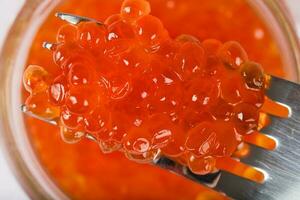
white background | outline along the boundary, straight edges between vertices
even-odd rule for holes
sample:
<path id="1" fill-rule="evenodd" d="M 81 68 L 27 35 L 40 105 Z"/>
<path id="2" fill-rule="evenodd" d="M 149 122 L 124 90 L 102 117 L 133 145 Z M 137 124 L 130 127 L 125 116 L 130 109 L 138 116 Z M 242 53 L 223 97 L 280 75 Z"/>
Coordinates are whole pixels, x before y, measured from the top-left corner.
<path id="1" fill-rule="evenodd" d="M 4 156 L 0 149 L 0 200 L 25 200 L 29 199 L 21 188 L 12 174 L 7 164 Z M 0 50 L 5 38 L 6 32 L 8 31 L 9 27 L 13 22 L 19 9 L 20 9 L 25 0 L 0 0 Z M 300 0 L 285 0 L 288 4 L 291 9 L 292 13 L 294 17 L 295 21 L 297 21 L 297 29 L 300 36 Z"/>

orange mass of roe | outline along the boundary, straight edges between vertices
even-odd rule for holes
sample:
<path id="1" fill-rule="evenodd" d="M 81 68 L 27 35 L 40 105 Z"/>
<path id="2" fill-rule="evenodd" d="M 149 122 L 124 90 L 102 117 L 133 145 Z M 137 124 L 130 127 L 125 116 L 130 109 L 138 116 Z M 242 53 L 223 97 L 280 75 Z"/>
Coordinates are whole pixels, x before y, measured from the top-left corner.
<path id="1" fill-rule="evenodd" d="M 149 14 L 150 8 L 146 1 L 125 1 L 120 14 L 108 16 L 115 12 L 112 5 L 120 5 L 118 0 L 109 4 L 110 12 L 103 16 L 91 16 L 106 22 L 104 27 L 91 22 L 83 23 L 77 26 L 65 25 L 61 27 L 56 37 L 58 45 L 53 48 L 53 64 L 49 55 L 44 55 L 49 61 L 36 63 L 44 67 L 40 71 L 45 70 L 54 77 L 47 85 L 47 90 L 33 91 L 35 87 L 27 89 L 32 94 L 27 103 L 31 104 L 30 98 L 46 95 L 45 102 L 60 111 L 61 133 L 63 140 L 69 143 L 79 142 L 84 132 L 94 135 L 98 138 L 100 147 L 105 153 L 123 149 L 127 158 L 147 163 L 160 154 L 167 156 L 189 166 L 192 171 L 199 174 L 206 174 L 214 171 L 217 157 L 231 156 L 241 142 L 242 135 L 249 134 L 257 129 L 259 112 L 264 100 L 264 78 L 260 65 L 250 61 L 246 52 L 238 42 L 221 42 L 222 38 L 203 40 L 203 36 L 192 28 L 187 29 L 187 32 L 179 31 L 159 12 L 162 8 L 158 8 L 157 3 L 153 0 L 153 14 L 159 16 L 162 20 Z M 73 148 L 79 150 L 70 157 L 79 159 L 77 164 L 72 167 L 75 174 L 76 169 L 83 169 L 82 173 L 92 175 L 95 170 L 81 166 L 84 160 L 98 161 L 101 169 L 125 163 L 136 169 L 130 173 L 138 173 L 139 167 L 127 162 L 116 153 L 105 158 L 100 155 L 96 159 L 97 151 L 86 142 L 80 142 L 91 153 L 83 159 L 79 147 L 67 147 L 63 143 L 61 151 L 71 152 Z M 57 172 L 51 171 L 58 168 L 53 165 L 48 170 L 65 190 L 71 193 L 70 185 L 75 185 L 80 189 L 74 197 L 82 199 L 87 181 L 103 186 L 108 191 L 94 192 L 88 199 L 109 197 L 110 184 L 81 175 L 77 182 L 72 183 L 64 179 L 62 173 L 68 172 L 61 168 Z M 188 199 L 196 197 L 197 192 L 202 191 L 199 187 L 150 167 L 140 166 L 171 180 L 177 180 L 188 188 L 188 194 L 181 193 Z M 146 184 L 136 191 L 126 190 L 123 195 L 119 192 L 115 199 L 137 198 L 148 194 L 143 188 L 148 184 L 147 174 L 143 173 L 144 178 L 138 182 Z M 246 10 L 250 8 L 237 0 L 233 5 L 242 7 Z M 154 198 L 163 199 L 168 194 L 157 192 Z M 215 3 L 206 3 L 198 9 L 207 9 Z M 118 181 L 117 173 L 111 172 L 114 181 Z M 101 159 L 113 161 L 102 166 Z M 34 126 L 38 128 L 43 125 L 30 125 L 29 129 Z M 41 33 L 40 40 L 47 40 Z M 126 187 L 135 183 L 125 182 Z M 79 185 L 79 179 L 85 180 Z M 41 159 L 48 163 L 47 158 Z M 52 117 L 58 117 L 56 112 Z M 179 0 L 178 4 L 185 4 Z M 28 119 L 29 123 L 35 120 Z M 33 52 L 32 59 L 36 56 Z"/>
<path id="2" fill-rule="evenodd" d="M 242 135 L 257 131 L 260 107 L 263 105 L 265 84 L 264 74 L 260 65 L 249 61 L 247 53 L 238 42 L 231 41 L 223 44 L 217 40 L 199 41 L 196 37 L 188 35 L 182 35 L 172 39 L 160 20 L 149 14 L 150 10 L 147 0 L 125 0 L 122 5 L 120 18 L 110 24 L 102 25 L 95 22 L 84 22 L 76 26 L 71 25 L 63 26 L 59 29 L 56 40 L 58 47 L 52 47 L 54 61 L 62 71 L 47 88 L 47 79 L 51 79 L 44 68 L 35 66 L 28 67 L 24 74 L 24 85 L 31 94 L 26 102 L 32 112 L 40 116 L 48 115 L 49 106 L 45 103 L 45 108 L 40 111 L 36 108 L 43 108 L 43 104 L 39 102 L 34 109 L 32 105 L 40 95 L 48 94 L 49 98 L 43 96 L 44 101 L 62 111 L 60 115 L 61 134 L 64 140 L 72 143 L 79 140 L 85 134 L 95 135 L 100 145 L 109 140 L 109 145 L 105 145 L 103 152 L 123 151 L 130 160 L 141 162 L 150 162 L 159 156 L 164 155 L 176 160 L 185 155 L 181 162 L 189 167 L 195 174 L 208 174 L 216 169 L 216 158 L 231 156 L 242 141 Z M 187 111 L 196 114 L 188 117 Z M 57 113 L 53 112 L 53 119 L 57 118 Z M 107 58 L 104 63 L 99 58 Z"/>

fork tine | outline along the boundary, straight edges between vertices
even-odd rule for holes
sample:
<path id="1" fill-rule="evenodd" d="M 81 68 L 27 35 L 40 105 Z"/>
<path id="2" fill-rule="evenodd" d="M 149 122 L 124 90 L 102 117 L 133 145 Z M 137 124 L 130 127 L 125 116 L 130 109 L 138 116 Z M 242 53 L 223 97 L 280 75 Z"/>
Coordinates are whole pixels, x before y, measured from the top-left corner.
<path id="1" fill-rule="evenodd" d="M 234 159 L 230 157 L 223 157 L 225 158 L 221 158 L 217 159 L 217 168 L 224 171 L 228 171 L 228 172 L 240 177 L 259 183 L 263 183 L 265 180 L 265 175 L 259 170 L 254 167 L 251 166 Z"/>
<path id="2" fill-rule="evenodd" d="M 98 141 L 96 137 L 90 134 L 86 134 L 86 139 L 90 140 L 94 142 L 98 143 Z"/>
<path id="3" fill-rule="evenodd" d="M 289 107 L 279 102 L 276 102 L 270 99 L 271 98 L 266 98 L 265 101 L 264 106 L 263 104 L 262 111 L 263 111 L 271 115 L 283 118 L 287 118 L 290 117 L 291 113 L 291 111 Z"/>
<path id="4" fill-rule="evenodd" d="M 36 115 L 30 111 L 28 107 L 26 105 L 22 105 L 21 107 L 21 111 L 27 115 L 34 118 L 50 124 L 56 126 L 58 126 L 58 120 L 56 119 L 46 119 L 37 115 Z"/>
<path id="5" fill-rule="evenodd" d="M 67 13 L 59 12 L 54 15 L 62 20 L 74 25 L 77 25 L 83 22 L 94 22 L 98 24 L 99 25 L 104 25 L 103 23 L 91 18 L 75 15 Z"/>
<path id="6" fill-rule="evenodd" d="M 54 48 L 58 45 L 53 43 L 47 42 L 43 42 L 42 47 L 46 49 L 51 51 L 54 50 Z"/>
<path id="7" fill-rule="evenodd" d="M 273 150 L 277 147 L 276 140 L 273 139 L 273 138 L 266 135 L 258 132 L 255 132 L 244 136 L 243 139 L 246 143 L 252 144 L 265 149 L 268 150 Z"/>

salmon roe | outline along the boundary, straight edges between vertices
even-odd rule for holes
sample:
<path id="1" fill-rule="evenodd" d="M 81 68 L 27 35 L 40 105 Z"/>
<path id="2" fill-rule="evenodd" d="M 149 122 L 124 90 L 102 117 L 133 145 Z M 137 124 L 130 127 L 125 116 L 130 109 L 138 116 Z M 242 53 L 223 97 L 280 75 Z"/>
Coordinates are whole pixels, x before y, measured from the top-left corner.
<path id="1" fill-rule="evenodd" d="M 160 20 L 150 14 L 150 4 L 144 0 L 124 0 L 120 14 L 110 16 L 102 26 L 94 22 L 85 22 L 78 25 L 63 25 L 58 32 L 56 44 L 52 49 L 54 62 L 60 69 L 60 74 L 54 77 L 42 67 L 30 65 L 25 71 L 23 80 L 25 88 L 31 94 L 26 101 L 27 108 L 38 116 L 59 121 L 62 139 L 68 143 L 75 143 L 81 140 L 86 133 L 95 136 L 103 153 L 123 151 L 130 160 L 141 162 L 150 162 L 161 154 L 188 166 L 196 174 L 207 174 L 216 170 L 216 158 L 229 157 L 235 153 L 238 145 L 242 143 L 242 136 L 256 131 L 258 127 L 260 109 L 264 101 L 265 78 L 261 66 L 249 60 L 246 52 L 238 42 L 230 41 L 225 43 L 212 39 L 201 41 L 192 35 L 182 35 L 172 39 Z"/>

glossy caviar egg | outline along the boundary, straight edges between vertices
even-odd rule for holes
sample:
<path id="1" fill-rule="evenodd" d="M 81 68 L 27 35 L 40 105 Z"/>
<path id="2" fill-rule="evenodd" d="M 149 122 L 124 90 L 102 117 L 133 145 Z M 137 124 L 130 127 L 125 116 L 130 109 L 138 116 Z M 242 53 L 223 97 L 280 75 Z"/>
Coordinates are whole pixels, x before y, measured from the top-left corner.
<path id="1" fill-rule="evenodd" d="M 214 151 L 217 145 L 217 134 L 215 129 L 214 128 L 214 124 L 211 122 L 203 122 L 188 132 L 188 137 L 185 145 L 187 149 L 187 150 L 197 156 L 206 156 L 210 155 L 210 153 Z"/>
<path id="2" fill-rule="evenodd" d="M 66 107 L 65 106 L 61 108 L 61 121 L 62 125 L 70 129 L 76 129 L 80 127 L 82 127 L 83 121 L 83 116 L 73 113 Z"/>
<path id="3" fill-rule="evenodd" d="M 103 141 L 99 141 L 99 146 L 102 152 L 106 154 L 114 152 L 120 150 L 122 148 L 122 144 L 121 143 L 117 141 L 112 139 L 110 139 Z"/>
<path id="4" fill-rule="evenodd" d="M 213 171 L 215 168 L 216 159 L 215 158 L 211 156 L 203 157 L 196 157 L 195 155 L 191 154 L 190 154 L 188 158 L 188 165 L 192 172 L 197 173 L 195 174 L 204 175 L 213 172 Z"/>
<path id="5" fill-rule="evenodd" d="M 138 48 L 134 48 L 124 53 L 120 56 L 119 64 L 122 65 L 123 65 L 124 69 L 128 69 L 129 70 L 133 73 L 138 72 L 136 73 L 141 73 L 145 72 L 148 68 L 150 64 L 149 65 L 151 57 L 144 51 Z"/>
<path id="6" fill-rule="evenodd" d="M 97 49 L 98 50 L 102 50 L 104 45 L 106 41 L 106 39 L 105 37 L 107 33 L 107 31 L 104 27 L 104 25 L 101 25 L 94 22 L 88 22 L 84 23 L 80 23 L 78 29 L 79 39 L 79 43 L 82 47 L 87 48 L 93 49 L 93 50 Z"/>
<path id="7" fill-rule="evenodd" d="M 72 43 L 72 45 L 67 45 L 69 46 L 63 45 L 61 44 L 56 47 L 54 52 L 53 53 L 53 60 L 55 63 L 56 64 L 61 67 L 67 59 L 71 53 L 70 54 L 71 49 L 75 47 Z"/>
<path id="8" fill-rule="evenodd" d="M 189 42 L 184 42 L 181 46 L 179 51 L 175 57 L 176 67 L 179 73 L 183 73 L 183 74 L 185 78 L 190 77 L 193 75 L 191 74 L 196 74 L 201 72 L 205 64 L 205 52 L 202 46 L 197 42 L 191 41 L 193 42 L 187 41 Z"/>
<path id="9" fill-rule="evenodd" d="M 27 67 L 23 75 L 23 84 L 26 90 L 31 93 L 38 93 L 44 91 L 48 88 L 49 80 L 50 80 L 49 73 L 43 68 L 39 66 L 35 65 L 31 65 Z"/>
<path id="10" fill-rule="evenodd" d="M 193 107 L 195 109 L 201 109 L 205 107 L 207 107 L 214 103 L 216 101 L 220 94 L 220 90 L 217 82 L 215 79 L 203 78 L 201 79 L 194 79 L 189 82 L 188 85 L 186 92 L 185 98 L 188 105 Z"/>
<path id="11" fill-rule="evenodd" d="M 79 87 L 71 87 L 67 95 L 66 101 L 66 105 L 70 112 L 77 114 L 83 114 L 92 111 L 97 105 L 100 101 L 98 92 L 95 91 L 96 88 L 90 87 L 81 87 L 77 86 Z"/>
<path id="12" fill-rule="evenodd" d="M 133 160 L 139 162 L 150 162 L 154 159 L 156 158 L 159 153 L 159 149 L 155 148 L 152 148 L 151 138 L 153 137 L 154 132 L 152 132 L 149 128 L 147 123 L 144 124 L 138 127 L 134 127 L 130 129 L 128 133 L 124 138 L 124 143 L 125 155 L 131 160 Z"/>
<path id="13" fill-rule="evenodd" d="M 211 113 L 209 113 L 209 110 L 204 110 L 198 111 L 192 108 L 186 108 L 180 115 L 180 120 L 179 120 L 181 125 L 185 131 L 188 131 L 196 126 L 202 122 L 206 120 L 213 120 L 213 117 Z"/>
<path id="14" fill-rule="evenodd" d="M 148 152 L 151 148 L 151 137 L 148 138 L 146 133 L 145 133 L 147 130 L 139 128 L 132 128 L 134 129 L 130 130 L 128 136 L 125 137 L 124 141 L 125 141 L 124 145 L 125 150 L 126 150 L 131 153 L 136 154 L 142 154 Z M 150 133 L 149 134 L 150 136 Z"/>
<path id="15" fill-rule="evenodd" d="M 122 145 L 123 138 L 127 135 L 128 131 L 132 126 L 132 124 L 128 122 L 130 121 L 129 116 L 125 114 L 118 109 L 113 106 L 113 109 L 103 114 L 108 114 L 107 119 L 107 124 L 103 130 L 98 133 L 99 140 L 110 143 L 110 141 L 113 141 Z M 105 118 L 106 117 L 102 118 L 105 119 Z"/>
<path id="16" fill-rule="evenodd" d="M 108 37 L 111 39 L 111 40 L 107 42 L 105 46 L 104 55 L 105 55 L 111 59 L 113 59 L 115 62 L 115 59 L 119 59 L 119 58 L 122 54 L 127 52 L 127 51 L 131 49 L 131 48 L 134 43 L 134 42 L 128 39 L 117 39 L 118 37 L 117 35 L 111 34 L 112 35 Z"/>
<path id="17" fill-rule="evenodd" d="M 112 14 L 114 15 L 110 15 L 105 21 L 104 24 L 107 26 L 109 26 L 114 23 L 118 21 L 122 20 L 122 18 L 121 14 Z"/>
<path id="18" fill-rule="evenodd" d="M 62 71 L 66 76 L 71 75 L 70 72 L 71 70 L 72 72 L 72 67 L 78 65 L 79 65 L 77 70 L 75 71 L 80 71 L 81 67 L 82 68 L 81 72 L 85 74 L 82 75 L 89 74 L 91 74 L 95 76 L 96 68 L 98 67 L 96 61 L 97 60 L 90 55 L 93 55 L 89 52 L 75 45 L 73 50 L 70 52 L 66 53 L 67 57 L 64 58 L 63 61 L 59 67 L 64 71 Z M 68 81 L 73 81 L 69 79 Z"/>
<path id="19" fill-rule="evenodd" d="M 252 62 L 245 62 L 242 66 L 241 72 L 246 84 L 248 88 L 258 90 L 263 88 L 264 86 L 265 80 L 265 76 L 263 72 L 262 68 L 258 63 Z"/>
<path id="20" fill-rule="evenodd" d="M 151 11 L 150 3 L 148 1 L 144 0 L 125 0 L 122 5 L 121 8 L 121 13 L 122 17 L 127 18 L 125 19 L 135 20 L 143 16 L 148 15 Z"/>
<path id="21" fill-rule="evenodd" d="M 152 134 L 149 129 L 148 130 L 147 124 L 143 123 L 141 126 L 137 127 L 132 127 L 128 132 L 124 138 L 124 144 L 123 142 L 124 149 L 128 154 L 129 155 L 133 155 L 142 156 L 151 150 L 151 142 Z"/>
<path id="22" fill-rule="evenodd" d="M 214 124 L 216 132 L 216 145 L 215 150 L 211 153 L 213 154 L 211 155 L 224 157 L 225 156 L 231 156 L 235 151 L 238 145 L 241 141 L 241 136 L 237 133 L 233 122 L 225 122 L 222 120 L 216 120 Z"/>
<path id="23" fill-rule="evenodd" d="M 101 131 L 106 128 L 109 121 L 109 116 L 105 108 L 98 107 L 94 109 L 91 114 L 85 116 L 83 121 L 84 121 L 85 128 L 86 132 L 93 133 L 97 133 Z"/>
<path id="24" fill-rule="evenodd" d="M 78 38 L 78 27 L 73 25 L 68 24 L 61 26 L 58 32 L 57 37 L 56 39 L 58 43 L 71 42 L 73 42 L 77 40 Z"/>
<path id="25" fill-rule="evenodd" d="M 225 78 L 221 83 L 221 95 L 224 100 L 228 103 L 232 105 L 234 105 L 242 101 L 242 96 L 243 96 L 242 92 L 243 88 L 243 81 L 241 77 L 239 76 L 233 76 L 235 77 Z"/>
<path id="26" fill-rule="evenodd" d="M 149 15 L 148 15 L 139 19 L 136 23 L 135 32 L 137 36 L 137 37 L 140 42 L 148 52 L 156 52 L 160 47 L 161 43 L 169 39 L 169 36 L 163 25 L 159 19 L 153 16 Z"/>
<path id="27" fill-rule="evenodd" d="M 184 144 L 185 138 L 186 140 L 186 136 L 180 129 L 175 132 L 175 133 L 171 138 L 169 144 L 161 149 L 163 155 L 165 155 L 172 158 L 175 158 L 183 154 L 185 150 Z"/>
<path id="28" fill-rule="evenodd" d="M 66 75 L 61 75 L 57 77 L 56 77 L 52 83 L 50 84 L 49 89 L 49 98 L 51 103 L 55 105 L 62 106 L 65 101 L 65 99 L 66 93 L 68 89 L 67 80 L 65 76 Z"/>
<path id="29" fill-rule="evenodd" d="M 195 37 L 191 35 L 185 34 L 183 34 L 181 35 L 176 38 L 176 41 L 183 43 L 188 42 L 196 43 L 200 43 L 200 41 Z"/>
<path id="30" fill-rule="evenodd" d="M 219 98 L 214 105 L 211 106 L 210 111 L 211 114 L 214 119 L 218 119 L 226 121 L 229 121 L 232 117 L 234 113 L 234 106 L 231 105 L 224 101 L 223 99 Z"/>
<path id="31" fill-rule="evenodd" d="M 107 37 L 108 41 L 116 40 L 121 39 L 131 39 L 135 37 L 133 27 L 129 24 L 123 20 L 119 20 L 113 23 L 108 26 L 108 30 Z"/>
<path id="32" fill-rule="evenodd" d="M 157 114 L 152 116 L 151 116 L 149 124 L 151 124 L 148 129 L 151 133 L 152 137 L 151 142 L 152 148 L 156 149 L 160 149 L 167 146 L 169 142 L 171 142 L 172 139 L 176 133 L 176 125 L 172 123 L 170 119 L 167 115 L 163 114 Z"/>
<path id="33" fill-rule="evenodd" d="M 248 58 L 247 54 L 243 48 L 239 43 L 234 41 L 229 41 L 231 42 L 227 42 L 220 48 L 219 53 L 220 58 L 225 66 L 232 69 L 236 69 L 240 67 L 242 64 L 248 60 Z"/>
<path id="34" fill-rule="evenodd" d="M 262 89 L 263 90 L 250 89 L 245 86 L 242 90 L 242 95 L 243 101 L 244 103 L 248 103 L 253 105 L 257 107 L 257 108 L 261 108 L 265 100 L 264 90 Z"/>
<path id="35" fill-rule="evenodd" d="M 67 143 L 69 144 L 73 144 L 78 142 L 82 139 L 84 138 L 85 134 L 86 133 L 76 130 L 69 129 L 63 126 L 60 127 L 60 132 L 62 140 Z"/>
<path id="36" fill-rule="evenodd" d="M 157 112 L 163 112 L 169 114 L 170 114 L 175 111 L 176 112 L 183 102 L 183 86 L 180 82 L 179 77 L 178 79 L 177 74 L 172 71 L 168 70 L 164 70 L 158 74 L 154 76 L 156 87 L 157 85 L 156 91 L 154 94 L 154 98 L 152 102 L 155 104 L 154 107 Z"/>
<path id="37" fill-rule="evenodd" d="M 243 134 L 251 133 L 252 131 L 257 129 L 258 125 L 259 116 L 259 112 L 256 107 L 250 104 L 244 103 L 242 103 L 238 105 L 234 108 L 235 117 L 235 121 L 236 119 L 238 127 L 237 129 L 239 133 L 245 133 Z"/>
<path id="38" fill-rule="evenodd" d="M 92 83 L 95 79 L 95 73 L 93 69 L 91 69 L 91 66 L 88 66 L 83 63 L 74 63 L 70 68 L 68 74 L 68 80 L 71 85 L 76 86 L 81 85 L 85 85 L 92 84 Z"/>
<path id="39" fill-rule="evenodd" d="M 29 111 L 36 115 L 46 119 L 54 119 L 58 118 L 60 114 L 60 110 L 59 107 L 52 105 L 48 100 L 48 95 L 47 91 L 43 91 L 45 92 L 37 93 L 39 94 L 30 95 L 27 99 L 25 103 L 26 106 Z"/>
<path id="40" fill-rule="evenodd" d="M 224 69 L 224 67 L 221 63 L 219 57 L 215 55 L 207 55 L 206 60 L 205 58 L 205 63 L 206 63 L 201 71 L 203 75 L 203 76 L 207 76 L 214 77 L 217 79 L 221 79 L 222 77 L 227 75 L 226 73 L 226 69 Z"/>
<path id="41" fill-rule="evenodd" d="M 158 51 L 157 52 L 157 57 L 164 61 L 170 63 L 168 64 L 172 64 L 173 60 L 174 59 L 177 52 L 180 46 L 178 42 L 175 42 L 170 39 L 168 39 L 168 40 L 161 44 L 161 45 Z"/>
<path id="42" fill-rule="evenodd" d="M 119 100 L 123 99 L 131 93 L 132 89 L 132 85 L 131 80 L 125 77 L 121 78 L 119 77 L 115 77 L 115 76 L 110 78 L 110 84 L 109 82 L 110 91 L 109 95 L 112 100 Z"/>
<path id="43" fill-rule="evenodd" d="M 202 42 L 203 49 L 204 48 L 207 55 L 216 55 L 221 47 L 222 45 L 222 44 L 219 40 L 213 39 L 207 39 Z"/>

